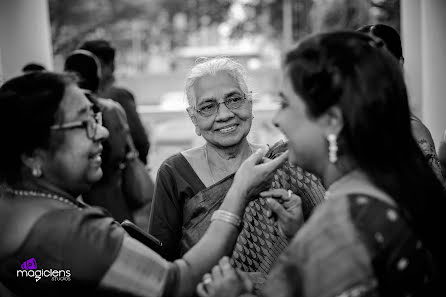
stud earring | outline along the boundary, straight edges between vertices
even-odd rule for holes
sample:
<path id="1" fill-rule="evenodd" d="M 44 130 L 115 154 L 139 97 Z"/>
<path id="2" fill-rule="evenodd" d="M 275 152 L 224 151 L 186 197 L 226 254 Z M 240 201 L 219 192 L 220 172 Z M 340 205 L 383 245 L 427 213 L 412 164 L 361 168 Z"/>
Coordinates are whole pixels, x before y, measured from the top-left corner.
<path id="1" fill-rule="evenodd" d="M 39 168 L 33 168 L 32 170 L 32 174 L 33 176 L 38 178 L 39 177 L 42 175 L 41 169 Z"/>
<path id="2" fill-rule="evenodd" d="M 329 151 L 329 161 L 332 163 L 336 163 L 338 158 L 337 157 L 338 148 L 337 141 L 337 135 L 335 134 L 329 134 L 327 137 L 327 138 L 329 145 L 328 149 Z"/>

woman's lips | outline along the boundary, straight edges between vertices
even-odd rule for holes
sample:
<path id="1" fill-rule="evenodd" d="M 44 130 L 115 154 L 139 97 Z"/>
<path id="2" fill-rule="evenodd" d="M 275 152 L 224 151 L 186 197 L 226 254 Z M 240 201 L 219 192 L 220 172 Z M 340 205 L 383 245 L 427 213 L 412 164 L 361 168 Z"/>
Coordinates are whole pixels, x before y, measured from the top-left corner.
<path id="1" fill-rule="evenodd" d="M 230 133 L 236 130 L 236 129 L 238 125 L 236 124 L 228 126 L 227 126 L 223 128 L 217 129 L 218 132 L 223 133 Z"/>
<path id="2" fill-rule="evenodd" d="M 89 157 L 89 160 L 94 164 L 100 166 L 102 162 L 101 153 L 102 152 L 97 152 L 99 153 L 94 154 Z"/>

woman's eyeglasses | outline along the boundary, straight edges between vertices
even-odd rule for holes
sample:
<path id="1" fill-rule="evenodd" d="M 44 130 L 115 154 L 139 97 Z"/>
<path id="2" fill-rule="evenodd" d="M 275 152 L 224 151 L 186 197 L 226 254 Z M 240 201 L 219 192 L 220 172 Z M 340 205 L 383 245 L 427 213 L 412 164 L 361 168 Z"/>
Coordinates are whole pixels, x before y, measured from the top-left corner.
<path id="1" fill-rule="evenodd" d="M 205 117 L 208 117 L 213 115 L 217 113 L 219 109 L 220 104 L 224 104 L 230 111 L 235 110 L 243 106 L 248 99 L 246 98 L 246 94 L 236 94 L 224 99 L 224 101 L 219 103 L 217 101 L 213 101 L 207 102 L 199 106 L 198 108 L 194 108 L 199 114 Z"/>
<path id="2" fill-rule="evenodd" d="M 49 128 L 52 130 L 64 130 L 80 128 L 85 128 L 87 135 L 88 138 L 94 140 L 96 137 L 98 126 L 102 126 L 102 113 L 100 112 L 96 112 L 93 116 L 86 120 L 82 121 L 77 121 L 69 123 L 67 123 L 59 125 L 54 125 Z"/>

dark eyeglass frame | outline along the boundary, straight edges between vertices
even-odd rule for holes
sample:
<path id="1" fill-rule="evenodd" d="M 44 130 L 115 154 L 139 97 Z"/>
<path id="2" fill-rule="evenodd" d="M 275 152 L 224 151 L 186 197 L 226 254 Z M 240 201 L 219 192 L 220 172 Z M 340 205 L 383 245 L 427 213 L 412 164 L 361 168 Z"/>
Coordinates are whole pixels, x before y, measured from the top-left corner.
<path id="1" fill-rule="evenodd" d="M 54 131 L 67 130 L 80 128 L 84 128 L 89 139 L 94 140 L 97 134 L 98 127 L 103 125 L 102 124 L 102 112 L 98 112 L 93 114 L 93 116 L 86 120 L 80 121 L 76 121 L 63 124 L 59 124 L 51 126 L 50 129 Z"/>
<path id="2" fill-rule="evenodd" d="M 230 111 L 236 110 L 240 108 L 248 101 L 250 101 L 249 97 L 248 99 L 246 93 L 241 93 L 243 94 L 234 94 L 224 99 L 223 102 L 216 102 L 218 101 L 209 102 L 207 107 L 206 108 L 210 106 L 211 105 L 212 110 L 208 111 L 210 112 L 205 112 L 204 109 L 205 107 L 200 108 L 192 107 L 191 108 L 197 112 L 199 114 L 204 117 L 210 117 L 218 113 L 220 105 L 220 104 L 224 104 Z M 235 99 L 233 97 L 240 98 L 240 103 L 235 104 L 230 104 L 231 99 Z M 248 93 L 251 94 L 251 92 Z"/>

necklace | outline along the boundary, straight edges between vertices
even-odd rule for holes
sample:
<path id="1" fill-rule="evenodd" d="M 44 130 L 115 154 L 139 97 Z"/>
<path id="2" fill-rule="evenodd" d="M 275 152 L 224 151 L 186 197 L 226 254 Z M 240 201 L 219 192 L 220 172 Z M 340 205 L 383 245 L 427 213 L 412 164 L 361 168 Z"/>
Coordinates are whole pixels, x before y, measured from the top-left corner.
<path id="1" fill-rule="evenodd" d="M 207 144 L 205 144 L 204 147 L 204 153 L 207 164 L 211 179 L 212 179 L 212 183 L 214 184 L 216 183 L 215 180 L 214 176 L 212 172 L 208 156 L 207 148 Z M 250 145 L 249 146 L 249 142 L 248 144 L 250 149 L 250 154 L 252 154 L 252 149 Z"/>
<path id="2" fill-rule="evenodd" d="M 62 197 L 54 194 L 44 193 L 45 192 L 40 192 L 29 190 L 21 190 L 9 188 L 8 187 L 7 191 L 12 194 L 16 196 L 22 196 L 38 198 L 44 198 L 56 200 L 75 207 L 79 209 L 80 210 L 82 210 L 82 208 L 68 199 Z"/>

